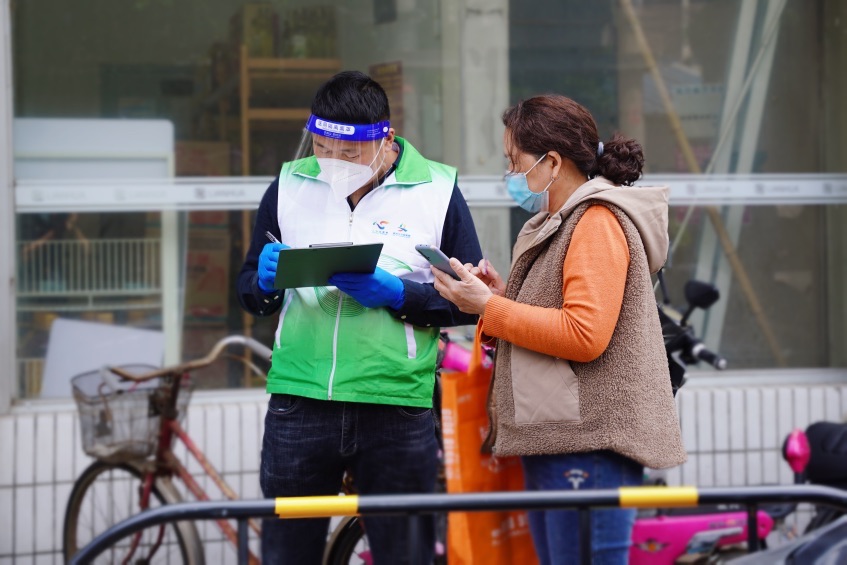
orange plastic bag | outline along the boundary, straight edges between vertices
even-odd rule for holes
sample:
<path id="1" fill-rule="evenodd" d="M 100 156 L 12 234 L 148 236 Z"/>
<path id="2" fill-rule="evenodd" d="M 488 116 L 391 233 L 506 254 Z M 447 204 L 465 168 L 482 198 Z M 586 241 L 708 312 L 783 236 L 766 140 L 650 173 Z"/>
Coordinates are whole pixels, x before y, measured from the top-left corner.
<path id="1" fill-rule="evenodd" d="M 486 404 L 492 368 L 483 364 L 483 356 L 478 329 L 473 348 L 470 366 L 467 373 L 455 372 L 442 374 L 442 418 L 447 486 L 448 493 L 524 490 L 522 467 L 517 457 L 493 457 L 480 451 L 488 426 Z M 502 565 L 538 563 L 529 531 L 526 511 L 495 511 L 485 512 L 450 513 L 448 519 L 447 555 L 449 565 Z"/>

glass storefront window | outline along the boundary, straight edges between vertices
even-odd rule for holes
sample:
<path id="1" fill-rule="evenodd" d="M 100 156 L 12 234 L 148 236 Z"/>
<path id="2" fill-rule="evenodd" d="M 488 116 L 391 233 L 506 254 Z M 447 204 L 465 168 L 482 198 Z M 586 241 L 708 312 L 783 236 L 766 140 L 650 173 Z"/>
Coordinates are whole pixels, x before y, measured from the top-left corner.
<path id="1" fill-rule="evenodd" d="M 444 129 L 440 118 L 443 60 L 439 3 L 409 4 L 357 2 L 258 2 L 254 3 L 154 2 L 90 3 L 71 10 L 41 2 L 14 5 L 15 115 L 25 130 L 31 117 L 51 121 L 44 127 L 63 129 L 68 118 L 112 122 L 111 136 L 132 135 L 120 125 L 167 120 L 173 128 L 167 168 L 149 176 L 261 176 L 255 183 L 266 184 L 296 149 L 313 92 L 321 82 L 343 67 L 365 70 L 380 81 L 391 99 L 393 126 L 432 159 L 443 159 Z M 58 317 L 163 330 L 159 250 L 164 238 L 156 227 L 156 205 L 147 212 L 74 213 L 53 211 L 47 204 L 37 213 L 19 214 L 19 397 L 38 396 L 51 323 Z M 229 333 L 250 332 L 269 343 L 273 332 L 273 320 L 256 320 L 241 313 L 234 295 L 234 281 L 242 261 L 253 215 L 246 209 L 180 213 L 173 243 L 179 250 L 179 336 L 182 358 L 200 356 L 212 342 Z M 92 149 L 81 169 L 74 147 L 39 161 L 31 153 L 50 153 L 46 134 L 20 137 L 25 147 L 16 147 L 17 177 L 25 182 L 35 178 L 45 182 L 94 177 L 127 180 L 140 176 L 132 166 L 122 169 Z M 231 367 L 215 377 L 198 380 L 200 386 L 226 387 L 256 384 Z M 143 266 L 144 284 L 124 272 L 123 265 Z M 144 160 L 144 151 L 128 147 L 124 160 Z M 452 138 L 458 138 L 459 124 L 453 124 Z"/>
<path id="2" fill-rule="evenodd" d="M 759 194 L 740 204 L 731 198 L 740 185 L 731 175 L 845 173 L 846 82 L 841 73 L 846 43 L 840 28 L 847 11 L 839 2 L 708 0 L 633 0 L 590 2 L 575 0 L 494 1 L 478 9 L 453 0 L 325 1 L 318 4 L 301 0 L 260 2 L 182 1 L 87 2 L 71 9 L 50 0 L 14 3 L 12 17 L 16 122 L 43 118 L 49 127 L 71 127 L 70 118 L 115 128 L 98 140 L 79 135 L 60 152 L 49 151 L 51 137 L 14 137 L 16 173 L 28 195 L 40 190 L 32 181 L 59 183 L 97 177 L 97 185 L 120 187 L 141 179 L 155 179 L 169 190 L 210 191 L 204 177 L 250 176 L 251 187 L 265 186 L 296 148 L 314 88 L 338 69 L 356 69 L 370 73 L 387 88 L 394 127 L 428 157 L 460 168 L 460 187 L 483 186 L 481 198 L 467 191 L 486 253 L 505 271 L 513 238 L 525 216 L 503 199 L 500 113 L 509 104 L 538 93 L 559 91 L 590 108 L 605 139 L 616 130 L 643 142 L 649 178 L 697 173 L 728 175 L 726 201 L 717 201 L 718 216 L 744 271 L 729 264 L 705 207 L 697 203 L 684 232 L 679 229 L 687 204 L 672 201 L 670 234 L 676 246 L 667 274 L 673 294 L 680 296 L 683 283 L 692 276 L 716 282 L 724 294 L 718 306 L 698 319 L 698 330 L 738 368 L 844 367 L 847 306 L 838 288 L 845 282 L 844 205 L 837 195 L 844 182 L 835 179 L 830 200 L 822 203 L 787 195 Z M 242 315 L 233 290 L 252 221 L 251 205 L 187 206 L 175 213 L 126 189 L 124 200 L 105 209 L 40 206 L 18 214 L 18 397 L 37 397 L 51 320 L 63 317 L 169 332 L 176 322 L 177 357 L 199 356 L 218 336 L 248 332 L 269 343 L 276 322 Z M 132 127 L 168 123 L 162 154 L 133 141 Z M 201 386 L 228 387 L 256 385 L 233 363 L 200 382 Z M 675 194 L 685 195 L 686 178 L 673 178 Z M 166 184 L 174 177 L 193 177 L 192 184 Z M 174 257 L 162 262 L 162 248 Z"/>

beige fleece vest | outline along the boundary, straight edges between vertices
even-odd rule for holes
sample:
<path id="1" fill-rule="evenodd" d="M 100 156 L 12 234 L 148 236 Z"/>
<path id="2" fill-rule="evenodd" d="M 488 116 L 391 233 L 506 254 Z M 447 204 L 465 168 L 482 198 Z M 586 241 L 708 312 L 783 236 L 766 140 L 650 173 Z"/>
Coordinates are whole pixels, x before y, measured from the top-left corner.
<path id="1" fill-rule="evenodd" d="M 612 450 L 651 468 L 666 468 L 682 464 L 686 459 L 669 378 L 668 367 L 645 250 L 638 231 L 630 218 L 616 206 L 597 200 L 590 200 L 578 206 L 562 223 L 556 232 L 515 257 L 505 296 L 518 302 L 549 308 L 561 308 L 563 280 L 562 266 L 576 224 L 591 205 L 604 205 L 614 213 L 623 228 L 631 257 L 619 319 L 609 345 L 602 355 L 589 363 L 572 362 L 537 353 L 498 339 L 490 409 L 492 421 L 493 452 L 497 455 L 529 455 L 570 453 L 600 450 Z"/>

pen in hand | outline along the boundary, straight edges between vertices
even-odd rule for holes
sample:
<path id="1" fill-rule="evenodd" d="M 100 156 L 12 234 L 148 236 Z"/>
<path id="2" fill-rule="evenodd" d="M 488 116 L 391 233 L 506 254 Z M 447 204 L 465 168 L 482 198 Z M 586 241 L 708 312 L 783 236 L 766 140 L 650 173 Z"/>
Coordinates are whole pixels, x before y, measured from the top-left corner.
<path id="1" fill-rule="evenodd" d="M 272 242 L 277 243 L 281 243 L 270 231 L 266 231 L 265 234 L 268 239 Z"/>

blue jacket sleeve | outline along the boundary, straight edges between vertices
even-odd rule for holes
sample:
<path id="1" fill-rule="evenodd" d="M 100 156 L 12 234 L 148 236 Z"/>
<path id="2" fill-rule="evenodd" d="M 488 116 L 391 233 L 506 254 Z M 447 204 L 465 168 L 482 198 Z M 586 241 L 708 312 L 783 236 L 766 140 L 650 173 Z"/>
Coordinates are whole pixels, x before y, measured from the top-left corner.
<path id="1" fill-rule="evenodd" d="M 277 291 L 272 294 L 266 294 L 258 288 L 258 262 L 259 256 L 265 244 L 269 242 L 264 232 L 269 231 L 279 240 L 281 236 L 277 216 L 278 182 L 278 176 L 269 186 L 260 202 L 249 248 L 243 265 L 237 279 L 237 294 L 240 306 L 248 312 L 257 316 L 269 316 L 279 310 L 282 299 L 282 291 Z"/>
<path id="2" fill-rule="evenodd" d="M 445 327 L 475 324 L 479 317 L 475 315 L 463 313 L 452 303 L 442 297 L 435 289 L 432 283 L 425 284 L 401 279 L 404 285 L 405 302 L 399 310 L 391 310 L 393 315 L 413 325 L 428 327 Z M 455 257 L 464 263 L 478 264 L 482 258 L 482 253 L 470 211 L 457 185 L 455 185 L 448 207 L 443 228 L 440 248 L 447 257 Z"/>

